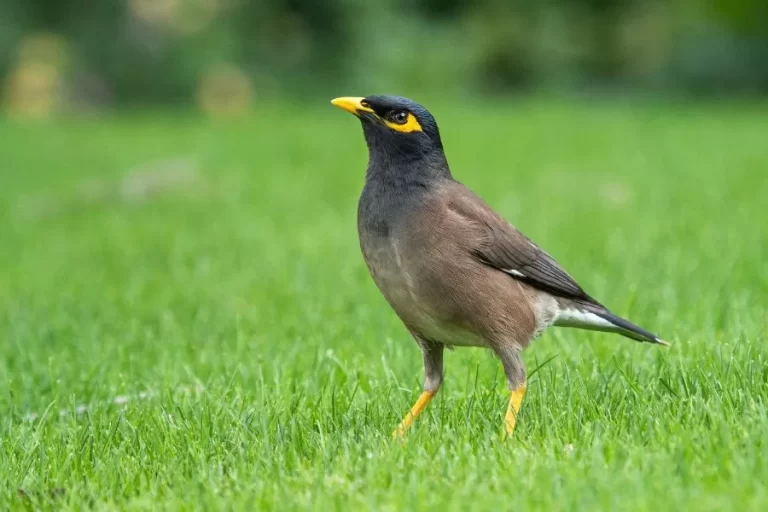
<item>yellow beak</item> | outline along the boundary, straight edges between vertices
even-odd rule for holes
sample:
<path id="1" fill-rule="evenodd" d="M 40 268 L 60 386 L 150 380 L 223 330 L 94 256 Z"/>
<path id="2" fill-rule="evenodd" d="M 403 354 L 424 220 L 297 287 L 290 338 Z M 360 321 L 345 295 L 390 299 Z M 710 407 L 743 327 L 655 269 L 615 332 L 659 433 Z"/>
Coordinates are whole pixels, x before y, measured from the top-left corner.
<path id="1" fill-rule="evenodd" d="M 360 112 L 365 112 L 374 113 L 373 109 L 363 104 L 364 97 L 340 97 L 330 101 L 333 105 L 356 115 Z"/>

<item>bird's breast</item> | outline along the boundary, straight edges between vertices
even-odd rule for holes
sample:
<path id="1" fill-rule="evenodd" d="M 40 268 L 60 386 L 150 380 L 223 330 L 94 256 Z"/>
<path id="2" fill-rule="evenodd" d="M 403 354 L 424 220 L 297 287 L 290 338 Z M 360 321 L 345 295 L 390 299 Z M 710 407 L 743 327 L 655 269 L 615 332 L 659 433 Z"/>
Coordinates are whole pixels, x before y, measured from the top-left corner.
<path id="1" fill-rule="evenodd" d="M 466 346 L 482 346 L 486 344 L 479 335 L 457 326 L 451 321 L 451 312 L 434 307 L 440 303 L 434 300 L 434 288 L 430 280 L 434 278 L 434 273 L 423 267 L 430 259 L 430 255 L 423 245 L 414 242 L 422 234 L 414 231 L 414 224 L 405 216 L 380 217 L 361 207 L 359 211 L 358 226 L 361 249 L 371 276 L 387 301 L 407 326 L 423 337 L 449 345 Z"/>
<path id="2" fill-rule="evenodd" d="M 408 260 L 408 255 L 403 252 L 392 232 L 391 226 L 385 223 L 362 226 L 359 233 L 361 249 L 368 268 L 371 275 L 378 287 L 393 307 L 398 311 L 415 303 L 418 299 L 411 267 Z"/>

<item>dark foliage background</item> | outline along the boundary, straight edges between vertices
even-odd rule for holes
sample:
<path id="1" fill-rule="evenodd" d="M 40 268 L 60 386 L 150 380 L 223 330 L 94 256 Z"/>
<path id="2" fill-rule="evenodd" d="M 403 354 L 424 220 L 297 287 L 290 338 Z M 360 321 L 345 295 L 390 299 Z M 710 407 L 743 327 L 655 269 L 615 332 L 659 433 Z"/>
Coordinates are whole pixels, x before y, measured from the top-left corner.
<path id="1" fill-rule="evenodd" d="M 114 104 L 149 103 L 184 104 L 196 101 L 214 108 L 226 109 L 257 97 L 332 94 L 341 91 L 428 91 L 432 94 L 481 93 L 489 95 L 542 89 L 733 95 L 768 94 L 768 3 L 764 0 L 510 0 L 377 0 L 39 0 L 0 0 L 0 73 L 6 105 L 21 111 L 64 105 L 80 108 Z"/>

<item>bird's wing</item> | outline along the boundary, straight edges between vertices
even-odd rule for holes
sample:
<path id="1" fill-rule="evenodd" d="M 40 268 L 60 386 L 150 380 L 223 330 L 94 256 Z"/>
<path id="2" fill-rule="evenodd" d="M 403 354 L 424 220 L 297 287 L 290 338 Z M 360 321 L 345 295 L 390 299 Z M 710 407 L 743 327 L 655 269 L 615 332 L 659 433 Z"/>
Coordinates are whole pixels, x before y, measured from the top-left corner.
<path id="1" fill-rule="evenodd" d="M 473 256 L 483 263 L 498 269 L 516 279 L 554 295 L 591 304 L 598 305 L 554 259 L 496 213 L 481 199 L 462 185 L 457 183 L 452 194 L 449 205 L 450 209 L 461 216 L 472 225 L 472 230 L 477 233 L 477 242 L 472 248 Z"/>

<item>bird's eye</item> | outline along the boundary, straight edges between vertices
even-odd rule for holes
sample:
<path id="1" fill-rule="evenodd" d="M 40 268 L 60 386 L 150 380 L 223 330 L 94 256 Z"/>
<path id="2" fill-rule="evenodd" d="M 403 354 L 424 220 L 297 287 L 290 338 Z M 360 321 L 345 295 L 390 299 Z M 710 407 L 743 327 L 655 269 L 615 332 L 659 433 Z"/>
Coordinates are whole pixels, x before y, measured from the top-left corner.
<path id="1" fill-rule="evenodd" d="M 408 119 L 408 112 L 404 111 L 394 111 L 389 115 L 389 119 L 393 122 L 397 124 L 402 125 L 406 123 Z"/>

